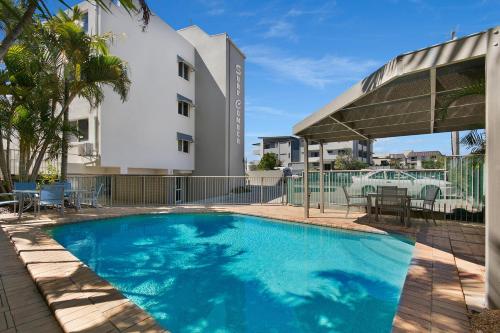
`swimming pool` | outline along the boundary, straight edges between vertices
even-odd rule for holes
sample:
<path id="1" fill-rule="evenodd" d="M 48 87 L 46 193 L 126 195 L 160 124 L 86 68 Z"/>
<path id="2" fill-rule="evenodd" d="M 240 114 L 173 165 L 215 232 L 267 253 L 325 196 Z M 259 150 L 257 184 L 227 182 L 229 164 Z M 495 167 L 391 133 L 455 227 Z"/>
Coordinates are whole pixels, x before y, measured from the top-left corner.
<path id="1" fill-rule="evenodd" d="M 244 215 L 208 213 L 204 214 L 159 214 L 134 216 L 58 226 L 49 230 L 53 237 L 97 273 L 156 318 L 160 324 L 174 333 L 181 332 L 390 332 L 392 324 L 414 246 L 412 241 L 401 237 L 354 232 L 272 220 Z"/>

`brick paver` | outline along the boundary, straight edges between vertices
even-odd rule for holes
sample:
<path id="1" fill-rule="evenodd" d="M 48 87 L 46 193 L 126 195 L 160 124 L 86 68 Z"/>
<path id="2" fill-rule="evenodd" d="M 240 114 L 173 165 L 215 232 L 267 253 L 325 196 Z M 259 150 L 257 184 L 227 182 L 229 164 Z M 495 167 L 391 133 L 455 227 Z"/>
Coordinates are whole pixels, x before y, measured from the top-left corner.
<path id="1" fill-rule="evenodd" d="M 57 223 L 72 223 L 77 221 L 151 212 L 180 212 L 207 211 L 202 207 L 172 207 L 166 208 L 110 208 L 95 210 L 84 210 L 61 217 L 57 215 L 44 216 L 38 220 L 25 219 L 20 224 L 13 218 L 4 218 L 3 227 L 11 239 L 4 232 L 0 233 L 0 332 L 59 332 L 61 327 L 65 332 L 165 332 L 154 319 L 93 272 L 59 244 L 40 230 L 40 226 Z M 297 222 L 375 233 L 402 233 L 414 238 L 416 242 L 412 260 L 408 270 L 397 313 L 393 323 L 393 332 L 470 332 L 469 313 L 473 310 L 478 311 L 484 308 L 484 226 L 439 221 L 438 227 L 419 222 L 408 228 L 399 225 L 391 218 L 376 224 L 370 224 L 364 214 L 352 213 L 348 219 L 342 211 L 328 210 L 322 216 L 317 209 L 312 209 L 310 219 L 303 219 L 302 208 L 286 206 L 256 206 L 213 207 L 209 210 L 241 213 Z M 15 244 L 15 251 L 11 241 Z"/>

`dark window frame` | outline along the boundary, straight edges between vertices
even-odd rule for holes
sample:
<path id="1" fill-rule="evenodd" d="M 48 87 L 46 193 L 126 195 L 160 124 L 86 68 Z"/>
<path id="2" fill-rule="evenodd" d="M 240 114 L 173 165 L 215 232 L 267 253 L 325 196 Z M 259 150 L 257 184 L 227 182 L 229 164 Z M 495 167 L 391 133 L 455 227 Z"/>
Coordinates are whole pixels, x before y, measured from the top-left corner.
<path id="1" fill-rule="evenodd" d="M 85 142 L 89 141 L 89 119 L 87 118 L 84 118 L 80 119 L 71 120 L 69 125 L 73 128 L 76 128 L 78 132 L 77 135 L 71 135 L 70 142 Z M 72 139 L 74 138 L 75 140 Z"/>
<path id="2" fill-rule="evenodd" d="M 184 62 L 180 61 L 178 63 L 178 75 L 188 81 L 189 81 L 190 77 L 190 66 Z"/>
<path id="3" fill-rule="evenodd" d="M 188 117 L 190 116 L 190 105 L 188 102 L 182 101 L 178 101 L 178 114 L 183 116 Z"/>
<path id="4" fill-rule="evenodd" d="M 82 17 L 82 28 L 87 34 L 89 31 L 89 17 L 88 12 L 83 12 L 81 17 Z"/>
<path id="5" fill-rule="evenodd" d="M 178 147 L 178 151 L 181 152 L 189 154 L 190 149 L 189 144 L 191 142 L 184 140 L 177 140 Z"/>

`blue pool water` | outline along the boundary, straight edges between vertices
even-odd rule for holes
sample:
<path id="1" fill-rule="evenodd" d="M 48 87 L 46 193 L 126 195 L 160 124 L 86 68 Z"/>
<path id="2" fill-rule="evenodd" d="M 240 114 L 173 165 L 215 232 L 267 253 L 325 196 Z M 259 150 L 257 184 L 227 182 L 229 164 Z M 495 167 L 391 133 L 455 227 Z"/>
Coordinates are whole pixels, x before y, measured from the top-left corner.
<path id="1" fill-rule="evenodd" d="M 54 238 L 89 266 L 99 275 L 111 283 L 137 304 L 154 316 L 159 323 L 174 332 L 390 332 L 414 244 L 405 238 L 345 231 L 277 221 L 249 216 L 211 213 L 207 214 L 164 214 L 135 216 L 59 226 L 49 230 Z"/>

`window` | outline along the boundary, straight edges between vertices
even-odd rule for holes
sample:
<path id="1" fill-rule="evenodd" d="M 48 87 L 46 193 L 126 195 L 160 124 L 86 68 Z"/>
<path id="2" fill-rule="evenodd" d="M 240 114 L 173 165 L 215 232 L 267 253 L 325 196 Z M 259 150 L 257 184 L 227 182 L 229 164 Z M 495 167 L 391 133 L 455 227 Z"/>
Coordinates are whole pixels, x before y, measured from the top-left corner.
<path id="1" fill-rule="evenodd" d="M 387 179 L 390 180 L 395 180 L 396 178 L 396 172 L 394 171 L 387 171 L 386 174 Z"/>
<path id="2" fill-rule="evenodd" d="M 178 75 L 186 80 L 190 81 L 189 80 L 189 76 L 190 68 L 186 63 L 179 61 L 178 64 Z"/>
<path id="3" fill-rule="evenodd" d="M 399 172 L 398 175 L 399 180 L 414 180 L 416 179 L 412 176 L 408 174 L 403 172 Z"/>
<path id="4" fill-rule="evenodd" d="M 77 142 L 88 141 L 89 137 L 89 120 L 87 119 L 78 119 L 80 120 L 70 121 L 70 125 L 72 129 L 77 130 L 76 135 L 72 135 L 70 139 L 71 142 Z"/>
<path id="5" fill-rule="evenodd" d="M 89 32 L 89 28 L 88 23 L 89 23 L 88 12 L 84 12 L 86 13 L 83 13 L 81 19 L 81 23 L 82 27 L 85 32 Z"/>
<path id="6" fill-rule="evenodd" d="M 182 140 L 178 140 L 178 151 L 180 152 L 189 153 L 189 141 Z"/>
<path id="7" fill-rule="evenodd" d="M 375 173 L 368 177 L 371 179 L 384 179 L 384 172 L 382 171 Z"/>
<path id="8" fill-rule="evenodd" d="M 269 143 L 264 144 L 264 149 L 271 149 L 276 148 L 276 144 L 273 142 Z"/>
<path id="9" fill-rule="evenodd" d="M 181 115 L 188 117 L 189 117 L 189 111 L 190 107 L 189 103 L 182 101 L 178 101 L 178 114 Z"/>

